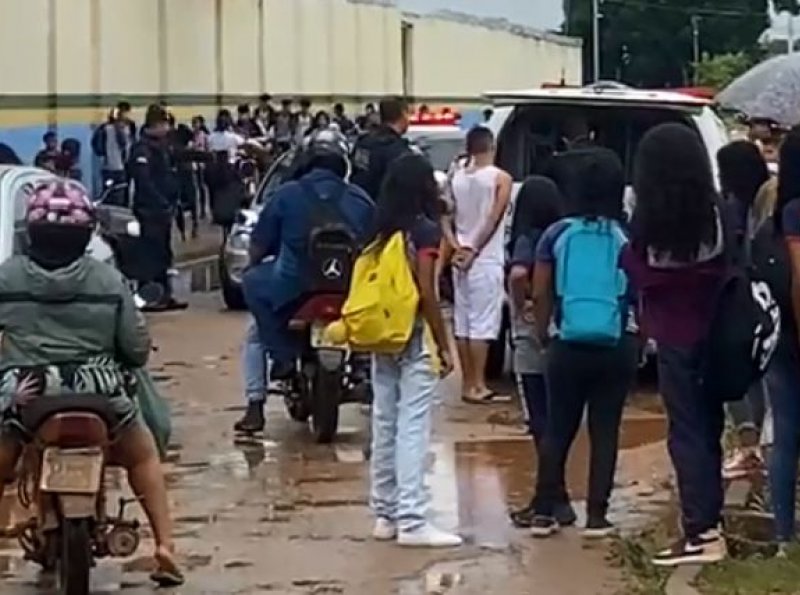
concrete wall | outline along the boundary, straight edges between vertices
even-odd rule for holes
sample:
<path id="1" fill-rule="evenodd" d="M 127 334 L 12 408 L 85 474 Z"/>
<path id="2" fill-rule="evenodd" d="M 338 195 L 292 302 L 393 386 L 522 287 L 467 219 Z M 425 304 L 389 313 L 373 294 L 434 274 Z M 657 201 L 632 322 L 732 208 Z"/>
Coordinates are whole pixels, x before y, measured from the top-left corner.
<path id="1" fill-rule="evenodd" d="M 180 120 L 199 112 L 210 117 L 217 108 L 268 91 L 277 96 L 308 96 L 318 108 L 328 108 L 334 100 L 355 106 L 385 94 L 407 94 L 432 105 L 445 104 L 465 109 L 482 107 L 481 92 L 489 89 L 532 87 L 544 82 L 580 82 L 580 43 L 561 38 L 508 31 L 506 27 L 403 14 L 384 0 L 0 0 L 0 141 L 12 145 L 28 161 L 40 146 L 43 131 L 56 126 L 60 137 L 77 137 L 89 151 L 90 124 L 102 121 L 109 106 L 124 97 L 140 109 L 158 99 L 166 100 Z"/>
<path id="2" fill-rule="evenodd" d="M 515 35 L 504 29 L 483 27 L 468 23 L 433 17 L 408 17 L 407 21 L 413 28 L 412 37 L 413 85 L 412 94 L 426 96 L 478 97 L 483 92 L 491 90 L 539 87 L 542 83 L 557 83 L 563 79 L 567 84 L 579 84 L 582 79 L 582 61 L 580 47 L 566 42 L 561 42 L 549 36 Z"/>
<path id="3" fill-rule="evenodd" d="M 362 1 L 325 0 L 2 0 L 6 17 L 0 19 L 0 98 L 6 105 L 13 96 L 37 97 L 40 104 L 50 94 L 59 106 L 91 106 L 90 97 L 116 95 L 135 96 L 251 96 L 267 89 L 278 95 L 334 96 L 360 98 L 407 91 L 422 99 L 444 97 L 475 102 L 486 88 L 532 86 L 545 81 L 580 80 L 580 52 L 577 44 L 547 36 L 533 36 L 436 17 L 404 15 L 394 8 Z M 404 23 L 411 24 L 410 51 L 404 57 L 401 32 Z M 404 61 L 412 66 L 404 73 Z M 407 78 L 412 89 L 403 88 Z"/>

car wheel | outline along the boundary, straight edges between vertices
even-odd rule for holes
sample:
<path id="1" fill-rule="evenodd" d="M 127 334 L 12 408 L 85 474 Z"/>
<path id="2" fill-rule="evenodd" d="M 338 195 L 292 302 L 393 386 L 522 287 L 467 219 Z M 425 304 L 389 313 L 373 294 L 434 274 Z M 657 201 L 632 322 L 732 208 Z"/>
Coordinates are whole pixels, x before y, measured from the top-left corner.
<path id="1" fill-rule="evenodd" d="M 228 309 L 238 311 L 247 309 L 243 294 L 241 287 L 233 282 L 228 275 L 223 256 L 219 256 L 219 274 L 220 284 L 223 300 Z"/>

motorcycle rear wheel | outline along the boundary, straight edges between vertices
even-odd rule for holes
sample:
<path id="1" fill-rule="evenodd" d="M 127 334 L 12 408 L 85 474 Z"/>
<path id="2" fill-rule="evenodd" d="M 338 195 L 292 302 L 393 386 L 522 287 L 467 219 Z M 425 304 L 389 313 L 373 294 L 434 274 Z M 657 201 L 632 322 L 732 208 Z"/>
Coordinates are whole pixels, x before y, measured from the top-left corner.
<path id="1" fill-rule="evenodd" d="M 61 551 L 58 565 L 59 595 L 87 595 L 90 591 L 90 574 L 93 563 L 92 554 L 91 537 L 88 519 L 62 519 Z"/>
<path id="2" fill-rule="evenodd" d="M 322 444 L 330 444 L 335 438 L 337 433 L 339 420 L 339 408 L 341 397 L 341 373 L 337 371 L 327 371 L 320 364 L 317 368 L 314 376 L 312 401 L 313 405 L 312 418 L 312 427 L 317 443 Z"/>

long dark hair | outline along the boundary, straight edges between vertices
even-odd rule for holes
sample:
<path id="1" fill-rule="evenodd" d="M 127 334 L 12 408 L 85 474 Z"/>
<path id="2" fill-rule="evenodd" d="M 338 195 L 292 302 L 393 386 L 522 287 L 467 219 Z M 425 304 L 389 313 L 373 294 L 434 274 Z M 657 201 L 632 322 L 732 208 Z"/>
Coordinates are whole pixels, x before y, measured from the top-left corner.
<path id="1" fill-rule="evenodd" d="M 230 111 L 226 109 L 220 109 L 217 115 L 215 129 L 216 132 L 224 132 L 230 129 L 233 125 L 234 121 Z"/>
<path id="2" fill-rule="evenodd" d="M 766 162 L 756 145 L 748 141 L 735 141 L 720 149 L 717 155 L 719 170 L 720 185 L 725 196 L 734 198 L 747 208 L 751 206 L 759 190 L 769 178 L 769 173 Z"/>
<path id="3" fill-rule="evenodd" d="M 620 221 L 624 220 L 624 203 L 625 181 L 624 170 L 621 160 L 613 150 L 600 147 L 592 147 L 573 151 L 569 157 L 574 160 L 573 178 L 570 185 L 568 212 L 573 216 L 593 218 L 603 217 L 609 219 Z"/>
<path id="4" fill-rule="evenodd" d="M 783 210 L 790 201 L 800 198 L 800 125 L 791 129 L 784 139 L 780 150 L 778 184 L 778 195 L 774 213 L 774 224 L 777 232 L 783 233 Z"/>
<path id="5" fill-rule="evenodd" d="M 420 217 L 427 217 L 435 220 L 439 213 L 439 189 L 435 179 L 433 167 L 424 157 L 414 154 L 409 154 L 396 159 L 390 166 L 383 183 L 378 203 L 375 239 L 379 242 L 385 242 L 398 231 L 409 232 Z"/>
<path id="6" fill-rule="evenodd" d="M 564 205 L 564 200 L 557 186 L 551 179 L 541 176 L 531 176 L 525 180 L 516 198 L 510 236 L 510 250 L 520 236 L 529 235 L 535 230 L 543 231 L 562 217 Z"/>
<path id="7" fill-rule="evenodd" d="M 23 163 L 15 151 L 8 145 L 4 143 L 0 143 L 0 165 L 22 165 Z"/>
<path id="8" fill-rule="evenodd" d="M 661 256 L 668 255 L 674 260 L 689 263 L 695 260 L 703 244 L 713 244 L 717 239 L 716 193 L 711 166 L 707 153 L 697 133 L 683 124 L 669 123 L 657 126 L 648 132 L 640 143 L 636 159 L 634 182 L 636 197 L 633 225 L 635 239 Z"/>

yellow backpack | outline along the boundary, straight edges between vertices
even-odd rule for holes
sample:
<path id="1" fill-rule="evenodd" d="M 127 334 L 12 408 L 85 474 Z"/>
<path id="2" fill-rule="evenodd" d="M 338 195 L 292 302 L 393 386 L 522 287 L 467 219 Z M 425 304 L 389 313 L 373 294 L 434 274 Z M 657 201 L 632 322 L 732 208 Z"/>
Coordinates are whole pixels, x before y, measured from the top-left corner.
<path id="1" fill-rule="evenodd" d="M 355 262 L 348 296 L 342 310 L 341 320 L 328 327 L 328 337 L 338 343 L 347 343 L 352 350 L 382 354 L 400 354 L 407 345 L 412 335 L 418 311 L 419 295 L 409 261 L 404 235 L 399 231 L 382 245 L 373 244 L 367 247 Z"/>

